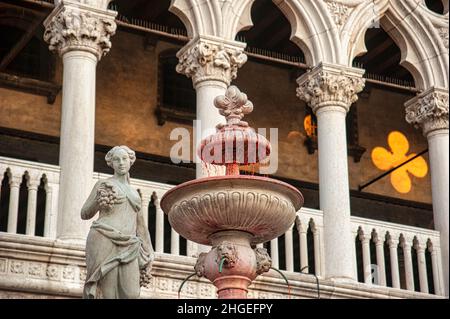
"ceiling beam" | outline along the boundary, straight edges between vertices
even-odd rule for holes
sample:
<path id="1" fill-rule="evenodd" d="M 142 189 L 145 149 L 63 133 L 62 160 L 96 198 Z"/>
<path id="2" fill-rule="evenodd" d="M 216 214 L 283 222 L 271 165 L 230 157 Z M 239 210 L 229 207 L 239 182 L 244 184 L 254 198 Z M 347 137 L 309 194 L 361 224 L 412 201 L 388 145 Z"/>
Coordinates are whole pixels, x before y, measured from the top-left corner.
<path id="1" fill-rule="evenodd" d="M 390 67 L 391 69 L 398 66 L 401 58 L 401 53 L 399 52 L 396 54 L 391 54 L 389 58 L 385 59 L 384 62 L 381 63 L 376 66 L 377 72 L 379 74 L 383 74 L 388 72 L 386 72 Z"/>
<path id="2" fill-rule="evenodd" d="M 26 46 L 42 24 L 42 23 L 46 17 L 44 14 L 44 16 L 40 16 L 30 25 L 28 29 L 23 35 L 20 39 L 11 49 L 4 57 L 0 63 L 0 72 L 4 71 L 10 64 L 20 53 L 23 49 Z"/>
<path id="3" fill-rule="evenodd" d="M 384 55 L 382 54 L 391 47 L 395 45 L 392 40 L 386 38 L 383 42 L 378 45 L 373 49 L 369 50 L 366 54 L 360 57 L 360 59 L 363 64 L 367 64 L 369 63 L 375 58 L 380 55 Z"/>
<path id="4" fill-rule="evenodd" d="M 279 19 L 276 20 L 270 27 L 270 29 L 274 31 L 269 34 L 271 35 L 261 34 L 258 38 L 258 43 L 264 43 L 264 47 L 272 50 L 275 51 L 280 50 L 274 46 L 278 44 L 281 42 L 285 39 L 289 41 L 290 34 L 289 30 L 285 28 L 281 22 L 281 27 L 276 28 L 276 26 L 280 26 Z"/>

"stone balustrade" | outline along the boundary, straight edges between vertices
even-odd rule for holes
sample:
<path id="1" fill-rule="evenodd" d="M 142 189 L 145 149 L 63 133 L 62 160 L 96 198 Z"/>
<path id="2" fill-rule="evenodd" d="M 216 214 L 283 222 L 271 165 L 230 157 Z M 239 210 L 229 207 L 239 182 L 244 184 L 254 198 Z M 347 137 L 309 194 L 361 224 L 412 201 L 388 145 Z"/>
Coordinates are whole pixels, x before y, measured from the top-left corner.
<path id="1" fill-rule="evenodd" d="M 303 208 L 297 213 L 296 221 L 284 235 L 260 246 L 266 247 L 270 252 L 274 267 L 283 270 L 290 281 L 292 298 L 315 298 L 317 293 L 316 275 L 324 298 L 426 298 L 444 295 L 444 289 L 439 232 L 425 229 L 355 217 L 351 217 L 352 233 L 357 260 L 352 262 L 361 283 L 337 283 L 323 279 L 326 260 L 323 237 L 323 215 L 321 211 Z M 59 179 L 59 166 L 50 165 L 0 157 L 0 171 L 4 177 L 1 186 L 10 188 L 0 200 L 0 274 L 5 273 L 13 276 L 0 276 L 0 298 L 3 291 L 15 290 L 73 297 L 80 296 L 84 270 L 84 247 L 55 242 Z M 159 203 L 162 195 L 173 186 L 154 182 L 131 179 L 131 185 L 141 193 L 143 209 L 151 212 L 144 217 L 150 228 L 157 257 L 155 266 L 153 281 L 149 288 L 144 290 L 144 297 L 175 297 L 179 286 L 184 278 L 193 272 L 194 259 L 189 251 L 189 246 L 169 225 Z M 257 279 L 251 287 L 250 298 L 287 298 L 287 290 L 284 282 L 274 271 Z M 214 287 L 202 280 L 195 280 L 183 287 L 184 297 L 201 298 L 215 298 Z M 36 279 L 33 287 L 14 286 L 24 275 Z M 45 205 L 39 209 L 36 204 L 38 189 L 45 193 Z M 43 216 L 43 231 L 38 232 L 37 216 Z M 25 231 L 19 232 L 18 224 L 24 217 L 26 221 Z M 106 174 L 94 173 L 93 181 L 111 176 Z M 37 257 L 39 253 L 48 254 L 51 258 Z M 27 199 L 24 204 L 21 195 L 27 193 Z M 59 284 L 53 285 L 49 280 L 57 280 Z M 20 221 L 19 211 L 23 212 Z"/>

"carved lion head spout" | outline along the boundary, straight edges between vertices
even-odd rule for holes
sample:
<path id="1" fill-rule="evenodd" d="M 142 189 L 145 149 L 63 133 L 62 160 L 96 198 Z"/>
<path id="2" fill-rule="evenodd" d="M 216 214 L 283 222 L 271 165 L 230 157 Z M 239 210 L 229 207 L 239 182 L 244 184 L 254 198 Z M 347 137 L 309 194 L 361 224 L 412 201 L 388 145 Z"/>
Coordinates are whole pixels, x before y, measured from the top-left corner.
<path id="1" fill-rule="evenodd" d="M 271 257 L 269 255 L 266 249 L 264 248 L 257 248 L 255 249 L 254 249 L 256 257 L 257 265 L 257 269 L 256 271 L 258 275 L 260 275 L 264 273 L 269 271 L 272 265 Z"/>
<path id="2" fill-rule="evenodd" d="M 226 242 L 226 241 L 221 244 L 217 246 L 217 251 L 219 267 L 223 259 L 223 266 L 227 268 L 233 268 L 238 260 L 237 250 L 235 245 L 231 242 Z"/>

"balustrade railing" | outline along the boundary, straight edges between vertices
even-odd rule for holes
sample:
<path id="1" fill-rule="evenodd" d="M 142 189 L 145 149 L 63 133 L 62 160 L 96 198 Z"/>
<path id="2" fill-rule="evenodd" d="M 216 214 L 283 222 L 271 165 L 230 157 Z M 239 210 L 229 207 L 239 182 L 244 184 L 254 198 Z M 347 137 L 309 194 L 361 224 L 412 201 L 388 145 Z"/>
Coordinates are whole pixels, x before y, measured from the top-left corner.
<path id="1" fill-rule="evenodd" d="M 369 285 L 385 286 L 440 295 L 444 295 L 439 232 L 436 231 L 356 217 L 352 217 L 353 233 L 355 240 L 356 261 L 355 266 L 359 281 Z M 0 157 L 0 171 L 2 175 L 0 206 L 0 232 L 19 233 L 26 235 L 56 238 L 56 221 L 58 210 L 59 170 L 58 166 Z M 319 277 L 323 277 L 325 260 L 322 236 L 323 232 L 323 216 L 321 211 L 303 207 L 297 214 L 295 222 L 289 230 L 282 236 L 262 245 L 268 249 L 272 258 L 273 266 L 289 272 L 300 272 L 314 274 Z M 141 194 L 143 210 L 149 212 L 143 216 L 152 236 L 155 252 L 168 254 L 194 256 L 196 252 L 194 243 L 187 241 L 171 228 L 160 206 L 160 200 L 166 191 L 174 186 L 170 185 L 136 179 L 131 179 L 131 185 Z M 112 176 L 95 172 L 93 182 Z M 39 192 L 44 193 L 44 205 L 37 205 Z M 25 231 L 19 232 L 18 223 L 25 223 Z M 43 220 L 37 226 L 37 220 L 43 216 Z M 22 198 L 25 193 L 26 201 Z"/>

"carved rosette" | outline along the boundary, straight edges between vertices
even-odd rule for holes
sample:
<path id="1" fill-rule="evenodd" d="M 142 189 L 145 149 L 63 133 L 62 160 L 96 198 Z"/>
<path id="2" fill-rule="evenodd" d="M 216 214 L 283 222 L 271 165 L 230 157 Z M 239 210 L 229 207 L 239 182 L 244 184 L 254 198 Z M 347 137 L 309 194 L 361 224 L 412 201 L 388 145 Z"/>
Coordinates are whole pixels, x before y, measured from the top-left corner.
<path id="1" fill-rule="evenodd" d="M 203 81 L 212 80 L 222 81 L 228 86 L 237 75 L 237 71 L 247 60 L 247 56 L 243 51 L 242 47 L 225 45 L 221 43 L 201 38 L 199 40 L 181 50 L 177 55 L 179 59 L 179 63 L 176 68 L 177 72 L 185 75 L 193 80 L 194 86 Z"/>
<path id="2" fill-rule="evenodd" d="M 297 96 L 308 104 L 315 112 L 324 107 L 342 107 L 348 113 L 350 106 L 358 100 L 358 95 L 363 89 L 365 85 L 365 79 L 362 78 L 363 70 L 340 66 L 320 64 L 318 67 L 300 77 L 296 82 L 300 85 L 297 89 Z"/>
<path id="3" fill-rule="evenodd" d="M 410 101 L 406 103 L 406 121 L 418 128 L 422 128 L 423 132 L 425 136 L 434 131 L 449 128 L 449 98 L 447 90 L 435 89 L 434 88 L 427 91 Z"/>
<path id="4" fill-rule="evenodd" d="M 110 36 L 114 35 L 116 30 L 116 24 L 114 20 L 116 13 L 112 11 L 104 11 L 92 8 L 88 9 L 82 6 L 76 6 L 64 3 L 59 5 L 44 23 L 45 27 L 44 39 L 49 45 L 49 50 L 58 52 L 61 56 L 65 53 L 74 50 L 87 51 L 96 55 L 99 60 L 108 53 L 111 47 Z"/>

